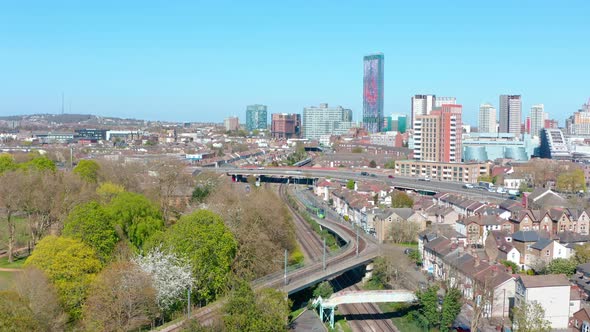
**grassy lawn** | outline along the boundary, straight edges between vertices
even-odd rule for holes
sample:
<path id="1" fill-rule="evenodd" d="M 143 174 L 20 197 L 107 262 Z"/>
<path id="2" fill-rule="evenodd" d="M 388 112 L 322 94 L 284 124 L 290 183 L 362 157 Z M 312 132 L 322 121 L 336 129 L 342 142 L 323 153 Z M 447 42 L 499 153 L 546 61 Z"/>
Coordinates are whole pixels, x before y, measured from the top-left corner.
<path id="1" fill-rule="evenodd" d="M 337 321 L 336 321 L 334 325 L 334 329 L 329 329 L 330 331 L 347 332 L 352 332 L 352 330 L 348 323 L 345 319 L 341 319 Z"/>
<path id="2" fill-rule="evenodd" d="M 292 321 L 299 316 L 302 312 L 306 310 L 306 308 L 305 306 L 303 307 L 291 312 L 289 315 L 289 321 Z"/>
<path id="3" fill-rule="evenodd" d="M 14 217 L 13 220 L 15 221 L 16 243 L 16 247 L 22 247 L 27 246 L 30 237 L 28 224 L 26 218 L 18 217 Z M 7 223 L 5 218 L 0 218 L 0 250 L 6 249 L 6 244 L 8 239 L 7 230 Z"/>
<path id="4" fill-rule="evenodd" d="M 8 262 L 8 258 L 6 257 L 2 257 L 4 258 L 0 258 L 0 268 L 22 268 L 22 267 L 26 260 L 26 257 L 21 257 L 15 258 L 14 262 L 10 263 Z"/>
<path id="5" fill-rule="evenodd" d="M 11 287 L 12 285 L 12 281 L 14 280 L 16 272 L 8 272 L 0 271 L 0 290 L 5 290 Z"/>

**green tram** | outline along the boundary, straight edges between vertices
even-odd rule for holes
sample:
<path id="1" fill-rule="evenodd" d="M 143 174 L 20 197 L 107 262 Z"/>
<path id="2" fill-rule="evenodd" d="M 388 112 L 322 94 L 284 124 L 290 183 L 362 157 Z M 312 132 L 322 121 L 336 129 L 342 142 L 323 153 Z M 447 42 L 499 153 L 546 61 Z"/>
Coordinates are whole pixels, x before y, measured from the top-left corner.
<path id="1" fill-rule="evenodd" d="M 312 214 L 316 216 L 321 219 L 324 219 L 325 217 L 325 211 L 323 208 L 319 208 L 314 206 L 310 204 L 305 204 L 305 205 L 307 212 Z"/>

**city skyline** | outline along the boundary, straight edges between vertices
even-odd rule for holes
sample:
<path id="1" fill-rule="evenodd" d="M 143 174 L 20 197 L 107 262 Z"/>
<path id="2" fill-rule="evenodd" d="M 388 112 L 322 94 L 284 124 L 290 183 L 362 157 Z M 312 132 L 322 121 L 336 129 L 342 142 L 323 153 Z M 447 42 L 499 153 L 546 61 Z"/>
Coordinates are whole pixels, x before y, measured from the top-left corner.
<path id="1" fill-rule="evenodd" d="M 133 1 L 123 4 L 108 1 L 93 6 L 65 2 L 51 3 L 37 2 L 26 7 L 16 3 L 0 4 L 0 19 L 9 29 L 0 30 L 0 65 L 6 78 L 0 90 L 0 114 L 60 113 L 62 108 L 61 97 L 65 92 L 65 111 L 156 120 L 221 122 L 226 116 L 237 115 L 244 121 L 242 111 L 245 105 L 260 103 L 267 105 L 270 113 L 300 113 L 304 107 L 325 102 L 353 109 L 355 119 L 362 119 L 362 69 L 358 62 L 362 56 L 378 51 L 387 55 L 384 113 L 410 113 L 409 98 L 417 93 L 456 97 L 464 107 L 464 123 L 476 124 L 479 105 L 488 101 L 498 108 L 497 99 L 500 94 L 519 94 L 523 96 L 523 111 L 542 102 L 551 118 L 557 118 L 561 124 L 589 98 L 584 81 L 590 74 L 584 58 L 590 46 L 580 41 L 590 32 L 583 15 L 590 7 L 587 1 L 572 1 L 566 6 L 546 1 L 517 3 L 502 1 L 484 5 L 462 1 L 451 9 L 444 3 L 415 4 L 379 2 L 369 8 L 359 1 L 342 7 L 333 2 L 325 2 L 313 12 L 258 2 L 243 4 L 155 4 L 149 7 Z M 334 16 L 344 17 L 341 24 L 321 19 Z M 445 24 L 434 19 L 439 12 L 445 12 Z M 241 16 L 260 22 L 244 26 Z M 418 9 L 426 5 L 432 9 L 429 14 Z M 515 32 L 520 33 L 514 38 L 505 38 Z"/>

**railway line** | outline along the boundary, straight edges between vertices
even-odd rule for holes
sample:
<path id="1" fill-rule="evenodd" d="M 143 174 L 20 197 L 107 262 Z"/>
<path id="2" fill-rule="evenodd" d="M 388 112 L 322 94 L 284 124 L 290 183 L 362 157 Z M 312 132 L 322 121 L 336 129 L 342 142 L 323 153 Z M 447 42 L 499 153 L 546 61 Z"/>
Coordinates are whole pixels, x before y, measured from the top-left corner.
<path id="1" fill-rule="evenodd" d="M 287 189 L 286 185 L 282 184 L 279 187 L 279 196 L 286 204 L 293 218 L 297 240 L 304 255 L 308 262 L 317 262 L 322 258 L 323 252 L 323 243 L 318 236 L 313 230 L 307 221 L 303 219 L 287 201 Z"/>

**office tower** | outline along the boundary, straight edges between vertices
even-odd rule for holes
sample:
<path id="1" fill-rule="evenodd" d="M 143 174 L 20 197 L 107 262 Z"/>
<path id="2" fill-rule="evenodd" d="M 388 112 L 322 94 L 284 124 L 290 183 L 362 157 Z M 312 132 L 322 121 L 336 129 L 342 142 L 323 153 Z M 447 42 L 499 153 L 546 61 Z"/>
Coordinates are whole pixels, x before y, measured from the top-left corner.
<path id="1" fill-rule="evenodd" d="M 532 105 L 530 112 L 529 119 L 530 117 L 530 132 L 531 136 L 539 136 L 541 131 L 544 127 L 544 123 L 546 118 L 546 114 L 544 111 L 544 105 L 542 104 Z"/>
<path id="2" fill-rule="evenodd" d="M 227 131 L 237 131 L 239 128 L 239 118 L 237 117 L 227 117 L 229 118 L 224 119 L 224 124 L 226 132 Z"/>
<path id="3" fill-rule="evenodd" d="M 301 114 L 296 114 L 276 113 L 271 115 L 271 134 L 273 138 L 284 138 L 288 139 L 293 138 L 297 138 L 300 136 L 301 124 Z"/>
<path id="4" fill-rule="evenodd" d="M 405 133 L 407 129 L 407 115 L 403 114 L 396 113 L 392 113 L 391 117 L 392 121 L 392 129 L 390 130 L 396 131 L 400 133 Z"/>
<path id="5" fill-rule="evenodd" d="M 590 135 L 590 99 L 586 104 L 582 105 L 581 109 L 580 109 L 567 119 L 566 120 L 566 133 L 570 135 L 581 135 L 585 136 Z"/>
<path id="6" fill-rule="evenodd" d="M 435 107 L 442 107 L 442 105 L 449 104 L 456 104 L 456 97 L 436 97 L 435 100 Z"/>
<path id="7" fill-rule="evenodd" d="M 549 129 L 558 129 L 558 121 L 554 119 L 546 119 L 544 122 L 544 128 Z"/>
<path id="8" fill-rule="evenodd" d="M 267 119 L 267 105 L 254 104 L 256 105 L 251 105 L 247 106 L 246 115 L 246 128 L 248 131 L 259 130 L 264 130 L 268 128 Z"/>
<path id="9" fill-rule="evenodd" d="M 496 120 L 496 109 L 492 105 L 488 103 L 480 104 L 479 112 L 478 127 L 478 131 L 482 133 L 497 133 Z"/>
<path id="10" fill-rule="evenodd" d="M 354 123 L 352 121 L 352 110 L 344 108 L 340 106 L 334 107 L 330 107 L 325 102 L 318 107 L 313 106 L 304 108 L 302 117 L 303 125 L 303 138 L 319 140 L 322 136 L 329 135 L 342 135 L 347 133 L 350 128 L 354 127 Z"/>
<path id="11" fill-rule="evenodd" d="M 370 133 L 382 132 L 383 123 L 384 85 L 384 55 L 380 53 L 369 55 L 364 57 L 363 98 L 363 127 Z"/>
<path id="12" fill-rule="evenodd" d="M 462 152 L 462 106 L 446 104 L 440 108 L 436 108 L 427 115 L 420 115 L 416 116 L 414 131 L 414 158 L 421 161 L 440 162 L 461 162 Z"/>
<path id="13" fill-rule="evenodd" d="M 521 134 L 521 130 L 522 118 L 521 114 L 522 106 L 521 95 L 501 95 L 500 98 L 499 130 L 500 133 L 512 133 L 518 136 Z"/>
<path id="14" fill-rule="evenodd" d="M 416 95 L 411 98 L 411 121 L 410 125 L 413 129 L 415 120 L 418 115 L 429 115 L 435 105 L 436 101 L 436 95 Z"/>

